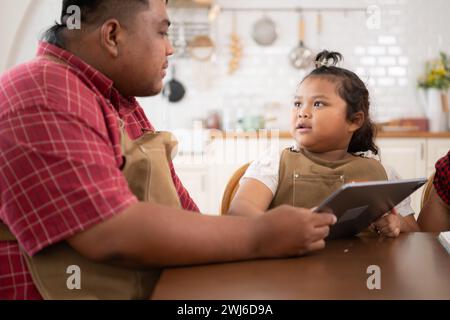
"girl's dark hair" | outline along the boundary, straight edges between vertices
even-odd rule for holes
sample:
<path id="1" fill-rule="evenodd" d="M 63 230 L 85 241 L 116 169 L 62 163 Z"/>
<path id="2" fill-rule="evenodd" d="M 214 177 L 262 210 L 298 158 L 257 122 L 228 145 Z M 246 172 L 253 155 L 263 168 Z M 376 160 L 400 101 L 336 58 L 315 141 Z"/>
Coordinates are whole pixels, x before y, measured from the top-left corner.
<path id="1" fill-rule="evenodd" d="M 313 76 L 328 77 L 338 82 L 337 91 L 339 95 L 347 104 L 347 119 L 351 121 L 357 112 L 364 112 L 364 124 L 353 135 L 348 148 L 348 152 L 352 153 L 365 152 L 370 151 L 376 155 L 378 154 L 378 148 L 374 141 L 376 133 L 376 128 L 370 117 L 369 110 L 370 105 L 369 92 L 363 81 L 353 72 L 337 66 L 343 59 L 342 55 L 337 52 L 331 52 L 324 50 L 317 55 L 315 59 L 316 68 L 309 74 L 303 80 Z"/>
<path id="2" fill-rule="evenodd" d="M 125 0 L 127 1 L 119 0 L 62 0 L 62 9 L 60 18 L 60 22 L 55 22 L 55 24 L 44 32 L 42 36 L 43 40 L 59 47 L 63 48 L 65 47 L 64 38 L 62 33 L 67 26 L 66 21 L 68 17 L 67 11 L 70 6 L 79 6 L 81 13 L 81 23 L 103 23 L 107 19 L 113 17 L 119 18 L 131 12 L 135 12 L 137 7 L 144 5 L 148 7 L 150 0 Z"/>

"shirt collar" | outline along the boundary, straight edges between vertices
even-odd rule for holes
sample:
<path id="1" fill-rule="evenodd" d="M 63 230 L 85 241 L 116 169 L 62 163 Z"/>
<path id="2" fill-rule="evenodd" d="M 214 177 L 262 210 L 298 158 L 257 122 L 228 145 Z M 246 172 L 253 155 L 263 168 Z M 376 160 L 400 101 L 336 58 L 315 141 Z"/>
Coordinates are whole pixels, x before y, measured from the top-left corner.
<path id="1" fill-rule="evenodd" d="M 45 55 L 49 55 L 55 57 L 78 71 L 86 77 L 105 98 L 109 100 L 121 115 L 125 115 L 131 113 L 138 107 L 138 103 L 134 97 L 123 97 L 115 87 L 114 89 L 114 82 L 102 73 L 94 68 L 72 53 L 47 42 L 40 42 L 38 49 L 37 56 L 41 57 Z"/>

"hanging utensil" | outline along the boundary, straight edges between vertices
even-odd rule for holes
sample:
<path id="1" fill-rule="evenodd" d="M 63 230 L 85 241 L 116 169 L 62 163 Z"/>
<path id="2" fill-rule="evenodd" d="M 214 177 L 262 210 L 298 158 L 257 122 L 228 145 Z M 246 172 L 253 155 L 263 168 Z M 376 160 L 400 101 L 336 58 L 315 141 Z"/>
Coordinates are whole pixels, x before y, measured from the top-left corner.
<path id="1" fill-rule="evenodd" d="M 253 29 L 252 37 L 256 43 L 262 46 L 269 46 L 273 44 L 277 40 L 278 36 L 277 28 L 274 21 L 265 15 L 254 24 Z"/>
<path id="2" fill-rule="evenodd" d="M 299 37 L 300 35 L 299 45 L 290 52 L 289 58 L 293 67 L 297 69 L 304 69 L 308 67 L 312 64 L 313 58 L 313 52 L 309 48 L 305 46 L 304 42 L 305 34 L 305 22 L 302 14 L 300 14 L 299 29 Z"/>
<path id="3" fill-rule="evenodd" d="M 214 42 L 209 35 L 203 34 L 205 35 L 199 35 L 194 38 L 189 42 L 188 47 L 188 51 L 191 57 L 196 60 L 205 62 L 210 60 L 213 55 L 215 50 L 215 46 Z"/>
<path id="4" fill-rule="evenodd" d="M 172 65 L 172 79 L 165 85 L 163 90 L 162 93 L 166 98 L 168 98 L 169 102 L 174 103 L 180 102 L 184 97 L 185 96 L 186 90 L 184 86 L 180 81 L 176 80 L 176 67 Z"/>
<path id="5" fill-rule="evenodd" d="M 178 28 L 178 36 L 176 40 L 174 41 L 175 55 L 178 57 L 183 57 L 186 51 L 187 44 L 185 36 L 185 28 L 184 24 L 180 24 Z"/>
<path id="6" fill-rule="evenodd" d="M 318 47 L 319 51 L 322 51 L 322 42 L 323 24 L 323 20 L 322 13 L 319 11 L 317 15 L 317 22 L 316 20 L 317 25 L 317 29 Z"/>
<path id="7" fill-rule="evenodd" d="M 242 56 L 242 47 L 241 40 L 238 34 L 237 33 L 237 17 L 235 12 L 233 12 L 232 21 L 232 33 L 230 37 L 231 39 L 230 47 L 231 55 L 231 59 L 229 63 L 229 67 L 228 70 L 229 74 L 232 74 L 236 72 L 240 65 L 240 63 Z"/>

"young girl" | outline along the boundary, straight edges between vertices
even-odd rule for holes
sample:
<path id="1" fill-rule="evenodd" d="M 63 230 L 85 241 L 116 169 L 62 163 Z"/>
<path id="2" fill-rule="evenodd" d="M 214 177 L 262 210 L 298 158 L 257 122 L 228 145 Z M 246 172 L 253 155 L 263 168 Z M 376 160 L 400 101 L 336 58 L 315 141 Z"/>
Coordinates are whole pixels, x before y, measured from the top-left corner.
<path id="1" fill-rule="evenodd" d="M 357 75 L 350 71 L 336 66 L 342 59 L 342 55 L 335 52 L 322 51 L 316 58 L 316 68 L 302 81 L 295 98 L 291 121 L 291 132 L 296 142 L 295 146 L 281 151 L 270 152 L 250 165 L 241 181 L 240 186 L 230 207 L 230 214 L 241 215 L 255 215 L 262 214 L 268 209 L 284 204 L 307 208 L 314 207 L 342 185 L 354 181 L 395 180 L 399 178 L 392 169 L 385 167 L 377 160 L 362 156 L 362 153 L 371 152 L 377 156 L 378 150 L 374 142 L 374 126 L 369 116 L 369 93 L 365 85 Z M 379 219 L 371 226 L 374 231 L 389 237 L 397 237 L 400 232 L 419 231 L 408 198 L 389 213 Z"/>

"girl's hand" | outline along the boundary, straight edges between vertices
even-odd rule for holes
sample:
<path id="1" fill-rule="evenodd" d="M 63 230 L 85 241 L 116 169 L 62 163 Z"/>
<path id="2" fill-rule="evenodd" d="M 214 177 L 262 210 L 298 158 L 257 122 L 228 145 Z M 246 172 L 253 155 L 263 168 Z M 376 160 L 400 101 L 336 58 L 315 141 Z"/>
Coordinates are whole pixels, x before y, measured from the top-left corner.
<path id="1" fill-rule="evenodd" d="M 393 208 L 389 213 L 383 216 L 377 220 L 372 224 L 372 227 L 378 234 L 389 237 L 398 237 L 400 233 L 401 229 L 401 221 L 397 211 Z"/>

